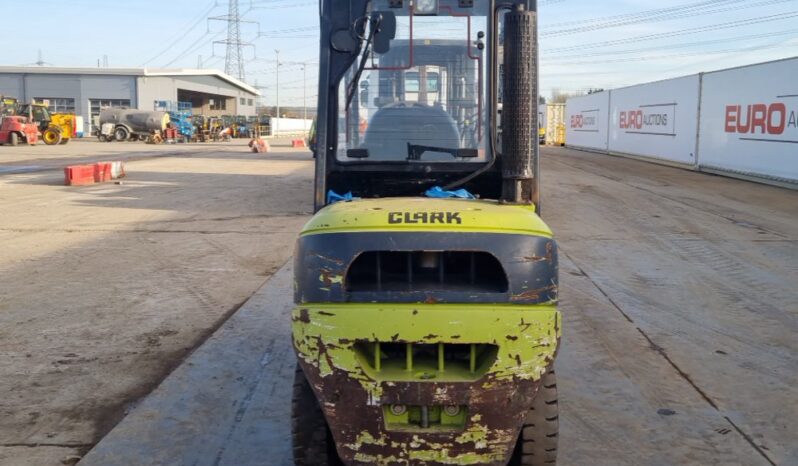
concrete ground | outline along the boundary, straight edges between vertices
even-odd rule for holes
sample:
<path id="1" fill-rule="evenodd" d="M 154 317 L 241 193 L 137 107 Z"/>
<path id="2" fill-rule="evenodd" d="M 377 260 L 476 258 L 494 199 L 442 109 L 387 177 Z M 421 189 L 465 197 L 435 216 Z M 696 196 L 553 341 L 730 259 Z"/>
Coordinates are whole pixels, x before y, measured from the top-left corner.
<path id="1" fill-rule="evenodd" d="M 558 237 L 561 250 L 561 289 L 564 335 L 557 366 L 561 408 L 560 465 L 797 465 L 798 400 L 798 192 L 603 155 L 547 147 L 543 159 L 543 215 Z M 0 406 L 0 464 L 56 464 L 70 454 L 79 455 L 122 416 L 128 404 L 147 392 L 197 343 L 264 280 L 263 260 L 273 258 L 270 274 L 289 256 L 288 245 L 310 207 L 311 164 L 298 153 L 257 156 L 224 152 L 138 161 L 130 165 L 131 183 L 139 173 L 139 191 L 102 194 L 108 185 L 72 190 L 26 179 L 27 175 L 0 176 L 0 205 L 16 228 L 0 229 L 12 259 L 0 261 L 0 349 L 12 358 L 0 362 L 0 391 L 13 395 Z M 284 267 L 91 451 L 80 464 L 290 465 L 288 399 L 293 365 L 286 312 L 290 305 L 290 266 Z M 71 234 L 104 228 L 103 238 L 117 241 L 67 240 Z M 58 207 L 74 210 L 74 218 L 51 218 Z M 224 253 L 204 243 L 209 236 L 227 245 Z M 239 180 L 243 166 L 254 173 L 259 180 Z M 203 306 L 202 294 L 229 308 Z M 80 305 L 90 291 L 94 306 Z M 216 167 L 210 175 L 201 160 Z"/>
<path id="2" fill-rule="evenodd" d="M 65 146 L 0 147 L 0 337 L 0 465 L 60 465 L 82 455 L 116 424 L 137 400 L 148 393 L 290 257 L 295 235 L 311 209 L 312 159 L 308 151 L 285 150 L 266 154 L 252 154 L 241 140 L 223 144 L 152 146 L 141 143 L 106 144 L 77 140 Z M 108 183 L 84 187 L 64 187 L 61 166 L 100 159 L 127 160 L 128 175 L 120 184 Z M 23 174 L 8 174 L 18 166 L 36 167 Z"/>

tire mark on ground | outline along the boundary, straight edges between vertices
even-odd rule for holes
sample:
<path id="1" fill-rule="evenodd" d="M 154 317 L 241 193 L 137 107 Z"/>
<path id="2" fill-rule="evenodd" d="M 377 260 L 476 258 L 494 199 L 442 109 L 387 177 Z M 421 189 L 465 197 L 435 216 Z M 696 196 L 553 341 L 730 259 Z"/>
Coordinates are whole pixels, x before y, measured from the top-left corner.
<path id="1" fill-rule="evenodd" d="M 578 270 L 582 274 L 590 281 L 596 290 L 600 292 L 619 313 L 628 321 L 635 326 L 636 330 L 648 341 L 651 349 L 663 357 L 666 361 L 677 373 L 684 380 L 715 410 L 719 413 L 724 414 L 712 397 L 695 383 L 689 375 L 683 370 L 679 366 L 673 359 L 671 359 L 664 348 L 656 344 L 650 336 L 636 324 L 629 314 L 622 309 L 594 279 L 568 254 L 560 247 L 559 252 L 571 261 Z M 754 443 L 750 435 L 746 433 L 727 416 L 723 415 L 723 417 L 767 462 L 773 466 L 777 466 L 775 462 L 771 459 L 763 449 Z"/>

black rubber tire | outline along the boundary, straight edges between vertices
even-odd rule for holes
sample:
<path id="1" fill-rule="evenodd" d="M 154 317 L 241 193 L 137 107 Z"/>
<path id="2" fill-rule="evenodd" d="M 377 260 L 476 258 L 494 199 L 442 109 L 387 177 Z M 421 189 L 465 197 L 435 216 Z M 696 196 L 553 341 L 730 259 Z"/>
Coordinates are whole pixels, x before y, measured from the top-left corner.
<path id="1" fill-rule="evenodd" d="M 512 458 L 508 466 L 555 466 L 557 461 L 559 423 L 558 418 L 558 406 L 556 376 L 553 367 L 544 376 L 532 407 L 528 412 Z"/>
<path id="2" fill-rule="evenodd" d="M 343 466 L 337 455 L 333 438 L 315 395 L 306 378 L 300 366 L 297 363 L 293 387 L 291 424 L 294 465 L 299 466 Z"/>
<path id="3" fill-rule="evenodd" d="M 12 146 L 17 146 L 19 143 L 19 135 L 16 133 L 10 133 L 9 138 L 9 144 Z"/>
<path id="4" fill-rule="evenodd" d="M 42 134 L 42 139 L 46 145 L 57 145 L 61 143 L 63 136 L 60 130 L 52 127 L 48 127 Z"/>
<path id="5" fill-rule="evenodd" d="M 70 140 L 69 138 L 62 138 L 62 141 L 59 143 L 62 145 L 68 144 Z"/>
<path id="6" fill-rule="evenodd" d="M 125 127 L 121 126 L 120 126 L 116 128 L 115 129 L 113 135 L 114 135 L 114 139 L 119 142 L 125 141 L 126 140 L 130 137 L 130 133 L 129 132 Z"/>

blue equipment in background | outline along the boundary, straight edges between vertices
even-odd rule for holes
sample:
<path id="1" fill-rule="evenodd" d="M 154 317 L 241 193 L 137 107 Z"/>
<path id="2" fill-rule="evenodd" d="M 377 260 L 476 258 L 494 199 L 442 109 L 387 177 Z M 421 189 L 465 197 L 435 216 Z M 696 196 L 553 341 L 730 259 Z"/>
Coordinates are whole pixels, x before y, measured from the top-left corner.
<path id="1" fill-rule="evenodd" d="M 192 122 L 192 106 L 191 102 L 159 101 L 154 101 L 154 110 L 168 112 L 171 124 L 179 131 L 177 132 L 189 140 L 194 136 L 196 129 Z"/>

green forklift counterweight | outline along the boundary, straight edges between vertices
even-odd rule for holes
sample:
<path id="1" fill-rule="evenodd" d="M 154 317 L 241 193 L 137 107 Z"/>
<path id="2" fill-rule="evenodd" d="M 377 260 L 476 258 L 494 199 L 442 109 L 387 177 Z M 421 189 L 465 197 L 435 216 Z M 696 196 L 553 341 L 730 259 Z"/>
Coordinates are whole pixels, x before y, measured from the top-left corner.
<path id="1" fill-rule="evenodd" d="M 558 308 L 558 246 L 540 216 L 537 133 L 537 75 L 536 2 L 532 0 L 497 2 L 489 0 L 333 0 L 321 2 L 320 83 L 314 134 L 316 213 L 298 237 L 295 253 L 295 307 L 292 313 L 292 339 L 298 362 L 292 407 L 293 456 L 296 465 L 555 465 L 557 450 L 557 405 L 554 363 L 561 336 L 561 318 Z M 436 196 L 461 188 L 470 193 L 463 198 L 432 198 L 423 194 L 432 187 Z M 503 112 L 501 132 L 497 122 L 500 104 Z"/>

